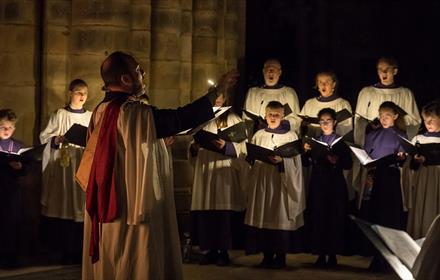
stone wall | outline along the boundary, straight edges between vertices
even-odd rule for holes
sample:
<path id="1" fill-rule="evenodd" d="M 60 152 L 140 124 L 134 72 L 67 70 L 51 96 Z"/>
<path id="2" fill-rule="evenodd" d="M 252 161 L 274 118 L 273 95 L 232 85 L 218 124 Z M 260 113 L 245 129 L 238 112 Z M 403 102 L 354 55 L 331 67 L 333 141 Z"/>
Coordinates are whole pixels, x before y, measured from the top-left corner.
<path id="1" fill-rule="evenodd" d="M 174 108 L 187 103 L 204 94 L 208 88 L 207 79 L 216 79 L 228 69 L 234 68 L 244 55 L 245 0 L 34 0 L 0 0 L 0 108 L 13 108 L 20 117 L 15 137 L 30 145 L 38 143 L 39 132 L 45 127 L 51 113 L 68 103 L 68 85 L 72 79 L 83 78 L 89 85 L 89 97 L 86 107 L 91 110 L 103 98 L 102 85 L 99 72 L 101 63 L 108 54 L 116 50 L 122 50 L 133 54 L 138 58 L 146 72 L 147 86 L 152 103 L 161 108 Z M 21 178 L 23 199 L 20 207 L 25 209 L 24 218 L 25 222 L 20 234 L 22 247 L 20 253 L 30 255 L 38 249 L 38 233 L 40 212 L 41 164 L 37 162 L 30 167 L 26 176 Z M 187 148 L 192 137 L 177 137 L 173 150 L 175 182 L 176 204 L 180 229 L 187 232 L 193 173 L 193 169 L 188 160 Z"/>
<path id="2" fill-rule="evenodd" d="M 36 115 L 38 111 L 37 91 L 39 76 L 37 63 L 39 62 L 39 42 L 38 38 L 39 20 L 37 17 L 37 6 L 33 0 L 1 0 L 0 6 L 0 108 L 11 108 L 16 112 L 19 118 L 16 133 L 17 138 L 25 140 L 28 143 L 32 143 L 33 135 L 33 129 L 35 125 Z"/>
<path id="3" fill-rule="evenodd" d="M 87 109 L 92 109 L 102 97 L 102 84 L 99 74 L 99 67 L 104 58 L 113 51 L 120 50 L 132 53 L 140 60 L 147 73 L 147 83 L 152 103 L 163 108 L 180 106 L 200 96 L 207 90 L 207 78 L 215 79 L 227 69 L 236 67 L 237 61 L 244 56 L 245 0 L 43 0 L 1 0 L 0 8 L 0 108 L 8 107 L 16 110 L 20 118 L 15 136 L 29 145 L 38 140 L 38 133 L 46 125 L 50 114 L 68 102 L 67 88 L 70 81 L 76 78 L 83 78 L 89 85 L 89 100 L 86 104 Z"/>

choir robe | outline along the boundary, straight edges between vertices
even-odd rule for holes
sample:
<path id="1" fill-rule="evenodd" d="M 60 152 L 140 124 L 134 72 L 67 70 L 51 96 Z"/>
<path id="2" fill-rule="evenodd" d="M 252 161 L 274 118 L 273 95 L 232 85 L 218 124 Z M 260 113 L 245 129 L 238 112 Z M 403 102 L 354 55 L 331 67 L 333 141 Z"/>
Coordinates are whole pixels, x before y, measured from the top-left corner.
<path id="1" fill-rule="evenodd" d="M 285 119 L 289 121 L 292 130 L 298 133 L 301 121 L 301 119 L 296 115 L 300 113 L 299 103 L 296 91 L 290 87 L 279 85 L 271 87 L 266 86 L 258 87 L 253 87 L 249 89 L 246 97 L 244 107 L 243 109 L 250 112 L 258 115 L 265 119 L 265 109 L 267 105 L 270 101 L 278 101 L 282 104 L 288 104 L 292 111 L 289 115 L 285 116 Z M 250 120 L 250 118 L 243 112 L 243 120 Z"/>
<path id="2" fill-rule="evenodd" d="M 359 93 L 355 112 L 354 131 L 354 139 L 356 144 L 364 146 L 365 129 L 367 124 L 366 120 L 372 121 L 379 116 L 379 108 L 382 103 L 386 101 L 392 101 L 400 107 L 407 113 L 404 117 L 405 123 L 407 127 L 407 133 L 410 139 L 415 136 L 421 123 L 421 119 L 417 105 L 412 92 L 408 88 L 402 87 L 385 87 L 379 84 L 376 84 L 372 86 L 364 87 Z"/>
<path id="3" fill-rule="evenodd" d="M 375 84 L 375 85 L 364 87 L 359 93 L 355 112 L 354 125 L 354 142 L 359 145 L 363 146 L 365 138 L 365 131 L 369 121 L 373 120 L 379 116 L 379 108 L 382 103 L 386 101 L 392 101 L 400 107 L 408 114 L 404 116 L 407 129 L 407 134 L 410 139 L 415 136 L 421 123 L 421 119 L 415 99 L 412 92 L 407 88 L 403 87 L 391 86 L 387 87 L 380 84 Z M 359 193 L 366 179 L 366 172 L 360 164 L 355 158 L 353 166 L 352 185 Z"/>
<path id="4" fill-rule="evenodd" d="M 440 213 L 440 165 L 426 165 L 420 164 L 417 170 L 411 170 L 407 165 L 404 171 L 406 175 L 405 193 L 406 205 L 408 209 L 408 217 L 407 232 L 415 239 L 422 238 L 426 235 L 430 226 L 433 221 Z M 440 132 L 432 133 L 426 132 L 425 134 L 417 135 L 412 139 L 412 143 L 420 142 L 420 144 L 435 143 L 440 143 Z"/>
<path id="5" fill-rule="evenodd" d="M 42 214 L 47 217 L 73 220 L 77 222 L 82 222 L 84 215 L 85 194 L 78 185 L 75 180 L 75 174 L 80 162 L 84 148 L 76 145 L 69 145 L 67 149 L 70 159 L 70 164 L 66 167 L 61 166 L 61 150 L 53 147 L 52 142 L 53 137 L 64 135 L 74 123 L 87 127 L 89 124 L 92 112 L 84 110 L 73 110 L 68 107 L 59 109 L 51 116 L 47 126 L 40 134 L 40 140 L 42 144 L 48 143 L 43 151 L 42 172 L 42 192 L 41 196 Z"/>
<path id="6" fill-rule="evenodd" d="M 304 223 L 303 218 L 303 212 L 305 208 L 305 195 L 302 171 L 301 156 L 299 155 L 289 158 L 283 158 L 281 165 L 273 165 L 256 160 L 248 177 L 247 202 L 245 221 L 245 225 L 247 225 L 246 244 L 246 251 L 249 253 L 255 253 L 260 251 L 283 252 L 297 252 L 302 250 L 301 229 Z M 274 130 L 268 128 L 257 131 L 252 139 L 252 143 L 269 149 L 273 149 L 287 143 L 298 139 L 296 134 L 292 131 L 288 131 L 278 128 Z"/>
<path id="7" fill-rule="evenodd" d="M 24 175 L 25 169 L 24 163 L 22 163 L 22 170 L 14 170 L 8 163 L 7 161 L 0 161 L 0 265 L 4 265 L 8 266 L 12 265 L 16 265 L 17 255 L 19 227 L 22 222 L 20 199 L 20 191 L 19 176 Z M 22 146 L 21 142 L 11 138 L 0 140 L 0 150 L 7 152 L 18 152 Z"/>
<path id="8" fill-rule="evenodd" d="M 432 223 L 429 229 L 420 251 L 416 259 L 412 268 L 412 272 L 416 280 L 435 280 L 440 278 L 440 259 L 438 256 L 438 248 L 440 248 L 440 216 L 437 216 Z"/>
<path id="9" fill-rule="evenodd" d="M 400 167 L 396 164 L 387 165 L 379 164 L 372 170 L 374 176 L 370 202 L 370 206 L 369 221 L 373 223 L 398 229 L 403 229 L 404 225 L 403 202 L 404 201 L 401 183 L 401 174 Z M 364 148 L 371 158 L 376 159 L 392 154 L 405 151 L 398 134 L 402 137 L 406 138 L 406 134 L 393 127 L 387 128 L 380 128 L 367 134 Z"/>
<path id="10" fill-rule="evenodd" d="M 341 254 L 346 252 L 347 229 L 348 195 L 345 179 L 342 171 L 351 169 L 352 164 L 352 160 L 348 146 L 343 145 L 337 146 L 330 152 L 338 157 L 336 164 L 331 163 L 327 158 L 327 154 L 310 154 L 313 166 L 310 184 L 308 188 L 307 203 L 307 208 L 305 212 L 305 220 L 309 251 L 314 254 Z M 330 144 L 338 137 L 336 133 L 329 135 L 321 135 L 317 140 Z"/>
<path id="11" fill-rule="evenodd" d="M 317 117 L 319 111 L 325 108 L 330 108 L 338 112 L 346 108 L 351 114 L 352 110 L 350 103 L 346 100 L 340 97 L 336 97 L 336 98 L 329 101 L 321 101 L 322 98 L 312 98 L 306 101 L 306 102 L 301 110 L 300 115 L 312 117 Z M 340 135 L 344 135 L 349 132 L 353 129 L 352 118 L 349 118 L 337 124 L 336 129 L 336 133 Z M 350 199 L 353 199 L 355 195 L 352 186 L 352 174 L 351 170 L 344 170 L 344 176 L 346 179 L 346 184 Z M 307 135 L 315 138 L 319 137 L 321 133 L 321 129 L 319 124 L 310 124 L 307 128 Z M 305 181 L 305 185 L 308 186 L 312 170 L 311 169 L 312 167 L 303 166 L 303 170 Z"/>
<path id="12" fill-rule="evenodd" d="M 157 109 L 149 105 L 146 100 L 131 95 L 128 100 L 121 105 L 117 121 L 117 141 L 114 174 L 119 215 L 116 219 L 108 223 L 100 223 L 99 260 L 93 264 L 89 252 L 92 225 L 90 217 L 86 210 L 84 222 L 84 239 L 82 279 L 183 279 L 180 245 L 174 200 L 172 165 L 170 155 L 163 140 L 157 136 L 166 137 L 201 124 L 214 117 L 211 101 L 205 96 L 186 106 L 176 109 Z M 109 102 L 104 100 L 95 110 L 89 129 L 89 140 L 76 176 L 83 189 L 88 183 L 93 156 L 104 114 Z M 127 94 L 110 92 L 109 94 Z"/>
<path id="13" fill-rule="evenodd" d="M 346 108 L 351 114 L 352 110 L 350 103 L 346 100 L 340 97 L 334 99 L 326 102 L 322 101 L 318 98 L 314 98 L 308 99 L 301 110 L 300 115 L 312 117 L 317 117 L 319 111 L 325 108 L 330 108 L 338 112 Z M 353 129 L 352 118 L 349 118 L 337 124 L 336 129 L 336 133 L 340 135 L 344 135 Z M 308 131 L 307 135 L 311 137 L 317 137 L 321 134 L 321 130 L 319 124 L 310 124 L 308 127 Z"/>
<path id="14" fill-rule="evenodd" d="M 192 232 L 191 237 L 193 245 L 199 245 L 201 250 L 217 249 L 222 250 L 242 247 L 243 220 L 245 205 L 244 189 L 246 177 L 249 167 L 244 158 L 246 151 L 245 141 L 238 143 L 226 142 L 224 154 L 217 153 L 200 147 L 194 166 L 194 178 L 192 190 L 191 217 L 191 222 Z M 242 121 L 237 115 L 230 113 L 227 118 L 227 127 L 230 127 Z M 217 128 L 216 121 L 212 120 L 202 129 L 212 133 L 217 134 Z"/>

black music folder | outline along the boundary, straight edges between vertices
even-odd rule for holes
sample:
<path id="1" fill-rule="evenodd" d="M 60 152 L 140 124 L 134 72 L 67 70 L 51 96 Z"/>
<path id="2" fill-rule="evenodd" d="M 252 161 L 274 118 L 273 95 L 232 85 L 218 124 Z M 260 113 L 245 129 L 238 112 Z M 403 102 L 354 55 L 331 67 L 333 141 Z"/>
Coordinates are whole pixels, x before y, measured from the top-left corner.
<path id="1" fill-rule="evenodd" d="M 250 143 L 246 143 L 247 149 L 247 159 L 251 161 L 255 160 L 259 160 L 270 164 L 274 164 L 269 160 L 269 156 L 273 156 L 277 155 L 281 157 L 292 157 L 302 153 L 303 150 L 302 145 L 302 141 L 300 139 L 290 142 L 278 147 L 273 150 L 269 149 Z"/>
<path id="2" fill-rule="evenodd" d="M 69 129 L 64 135 L 64 136 L 70 144 L 74 144 L 79 146 L 84 147 L 86 146 L 87 136 L 87 132 L 88 128 L 79 124 L 75 123 Z"/>
<path id="3" fill-rule="evenodd" d="M 43 145 L 38 145 L 33 147 L 23 148 L 18 151 L 19 152 L 13 153 L 15 152 L 0 151 L 0 161 L 5 162 L 18 161 L 22 162 L 26 162 L 34 160 L 37 161 L 42 159 L 42 154 L 46 144 L 41 144 Z"/>
<path id="4" fill-rule="evenodd" d="M 347 109 L 343 109 L 343 110 L 336 112 L 336 120 L 337 122 L 341 122 L 352 117 L 352 115 Z M 313 117 L 301 115 L 298 114 L 297 116 L 301 118 L 303 120 L 311 124 L 319 124 L 319 118 L 317 117 Z"/>
<path id="5" fill-rule="evenodd" d="M 404 147 L 405 151 L 412 156 L 417 155 L 415 154 L 421 155 L 425 157 L 425 161 L 424 164 L 427 165 L 440 165 L 440 143 L 426 143 L 422 144 L 418 143 L 413 144 L 411 141 L 398 135 L 401 142 Z"/>

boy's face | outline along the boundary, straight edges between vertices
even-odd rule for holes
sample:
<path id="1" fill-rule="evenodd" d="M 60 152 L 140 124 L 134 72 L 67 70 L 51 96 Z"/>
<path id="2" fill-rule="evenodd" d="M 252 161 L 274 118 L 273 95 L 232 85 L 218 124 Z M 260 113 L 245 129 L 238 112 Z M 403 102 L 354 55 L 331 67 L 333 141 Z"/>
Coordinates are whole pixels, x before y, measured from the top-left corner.
<path id="1" fill-rule="evenodd" d="M 377 66 L 377 71 L 380 81 L 383 85 L 392 85 L 394 82 L 394 78 L 398 71 L 398 69 L 392 66 L 385 62 L 379 62 Z"/>
<path id="2" fill-rule="evenodd" d="M 88 93 L 88 88 L 86 87 L 78 87 L 71 91 L 70 94 L 70 104 L 75 108 L 82 108 L 87 99 Z"/>
<path id="3" fill-rule="evenodd" d="M 225 101 L 225 99 L 222 93 L 221 95 L 219 95 L 215 101 L 214 107 L 222 107 Z"/>
<path id="4" fill-rule="evenodd" d="M 281 70 L 281 65 L 276 61 L 267 61 L 264 66 L 263 71 L 264 78 L 266 86 L 273 86 L 277 84 L 281 75 L 282 71 Z"/>
<path id="5" fill-rule="evenodd" d="M 267 108 L 265 118 L 268 124 L 268 127 L 272 129 L 279 127 L 281 122 L 284 117 L 284 110 L 283 108 L 277 109 Z"/>
<path id="6" fill-rule="evenodd" d="M 319 75 L 316 80 L 316 83 L 321 96 L 326 97 L 328 97 L 332 95 L 335 89 L 336 83 L 330 76 L 324 75 Z"/>
<path id="7" fill-rule="evenodd" d="M 424 114 L 422 114 L 424 121 L 425 126 L 428 132 L 440 132 L 440 119 L 439 117 L 435 115 L 427 116 Z"/>
<path id="8" fill-rule="evenodd" d="M 319 121 L 320 127 L 324 135 L 328 135 L 332 133 L 333 133 L 336 122 L 329 114 L 324 114 L 320 116 Z"/>
<path id="9" fill-rule="evenodd" d="M 0 140 L 5 140 L 10 138 L 13 134 L 15 130 L 15 122 L 13 122 L 6 120 L 0 120 Z"/>
<path id="10" fill-rule="evenodd" d="M 386 108 L 379 110 L 379 119 L 382 126 L 382 127 L 387 128 L 394 126 L 394 123 L 397 118 L 398 118 L 398 114 L 395 114 L 391 109 L 387 109 Z"/>

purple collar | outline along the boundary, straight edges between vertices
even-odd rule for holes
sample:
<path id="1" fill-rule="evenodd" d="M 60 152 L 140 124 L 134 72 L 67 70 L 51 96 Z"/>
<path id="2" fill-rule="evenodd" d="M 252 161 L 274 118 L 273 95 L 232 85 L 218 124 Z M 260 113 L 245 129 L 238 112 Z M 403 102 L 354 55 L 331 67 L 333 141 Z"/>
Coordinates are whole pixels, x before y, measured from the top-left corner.
<path id="1" fill-rule="evenodd" d="M 265 128 L 265 131 L 271 133 L 280 134 L 284 134 L 290 131 L 290 123 L 286 120 L 282 120 L 280 124 L 277 128 L 273 129 L 272 129 L 268 127 Z"/>
<path id="2" fill-rule="evenodd" d="M 273 86 L 269 86 L 264 84 L 265 85 L 260 86 L 260 88 L 267 89 L 279 89 L 283 87 L 284 87 L 284 85 L 279 83 Z"/>
<path id="3" fill-rule="evenodd" d="M 330 144 L 334 143 L 333 142 L 338 136 L 337 134 L 333 132 L 332 134 L 326 135 L 322 134 L 318 139 L 318 140 L 326 143 L 330 145 Z"/>
<path id="4" fill-rule="evenodd" d="M 79 109 L 74 109 L 69 106 L 71 105 L 67 105 L 64 109 L 72 113 L 84 113 L 87 111 L 83 108 Z"/>
<path id="5" fill-rule="evenodd" d="M 428 132 L 428 131 L 424 133 L 424 136 L 429 137 L 440 137 L 440 132 Z"/>
<path id="6" fill-rule="evenodd" d="M 335 93 L 334 92 L 331 96 L 325 97 L 321 96 L 321 95 L 315 98 L 319 101 L 322 102 L 328 102 L 333 101 L 339 98 L 339 95 Z"/>
<path id="7" fill-rule="evenodd" d="M 0 140 L 0 150 L 8 152 L 18 152 L 18 151 L 22 146 L 23 145 L 19 142 L 11 138 L 6 139 Z"/>
<path id="8" fill-rule="evenodd" d="M 381 89 L 394 89 L 399 87 L 398 85 L 394 83 L 390 85 L 385 85 L 379 82 L 375 84 L 374 83 L 373 87 Z"/>

